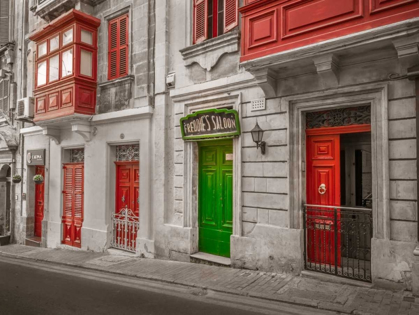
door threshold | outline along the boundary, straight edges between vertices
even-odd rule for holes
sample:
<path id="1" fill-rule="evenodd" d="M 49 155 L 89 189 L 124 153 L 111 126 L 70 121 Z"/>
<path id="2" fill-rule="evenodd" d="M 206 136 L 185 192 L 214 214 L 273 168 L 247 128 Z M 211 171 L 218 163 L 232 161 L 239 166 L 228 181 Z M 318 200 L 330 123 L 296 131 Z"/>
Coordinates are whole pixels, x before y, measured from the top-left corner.
<path id="1" fill-rule="evenodd" d="M 322 273 L 320 272 L 306 270 L 302 270 L 304 271 L 301 271 L 301 276 L 305 278 L 309 278 L 321 281 L 334 283 L 341 284 L 345 284 L 354 286 L 370 288 L 373 287 L 373 284 L 369 282 L 366 282 L 354 279 L 347 278 L 341 277 L 335 275 Z"/>
<path id="2" fill-rule="evenodd" d="M 190 255 L 191 258 L 197 260 L 202 260 L 216 265 L 220 265 L 230 267 L 231 265 L 231 259 L 229 258 L 215 255 L 202 252 L 197 252 L 197 253 Z"/>
<path id="3" fill-rule="evenodd" d="M 107 251 L 110 255 L 121 256 L 125 256 L 134 257 L 138 256 L 135 253 L 119 249 L 113 248 L 108 248 Z"/>

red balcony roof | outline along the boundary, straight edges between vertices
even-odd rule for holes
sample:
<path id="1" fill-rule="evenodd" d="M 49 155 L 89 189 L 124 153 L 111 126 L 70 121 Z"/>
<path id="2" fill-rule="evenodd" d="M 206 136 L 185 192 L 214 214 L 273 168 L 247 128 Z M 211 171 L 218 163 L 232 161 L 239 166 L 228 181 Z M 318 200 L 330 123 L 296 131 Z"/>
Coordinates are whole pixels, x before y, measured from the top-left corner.
<path id="1" fill-rule="evenodd" d="M 100 19 L 99 19 L 77 10 L 73 9 L 62 15 L 43 27 L 44 28 L 33 33 L 29 36 L 30 40 L 37 42 L 37 41 L 41 40 L 46 37 L 69 24 L 75 21 L 81 22 L 86 25 L 89 25 L 95 28 L 99 27 L 101 23 Z"/>

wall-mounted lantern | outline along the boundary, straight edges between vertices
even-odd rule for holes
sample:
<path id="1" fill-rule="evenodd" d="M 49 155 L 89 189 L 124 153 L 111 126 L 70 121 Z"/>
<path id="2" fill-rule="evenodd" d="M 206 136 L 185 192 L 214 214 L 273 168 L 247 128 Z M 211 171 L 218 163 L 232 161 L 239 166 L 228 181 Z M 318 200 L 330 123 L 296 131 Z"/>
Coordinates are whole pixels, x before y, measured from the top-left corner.
<path id="1" fill-rule="evenodd" d="M 265 154 L 266 144 L 266 142 L 262 141 L 263 139 L 263 134 L 264 132 L 260 127 L 256 121 L 256 125 L 251 131 L 252 137 L 257 146 L 257 150 L 260 146 L 261 150 L 261 154 Z"/>

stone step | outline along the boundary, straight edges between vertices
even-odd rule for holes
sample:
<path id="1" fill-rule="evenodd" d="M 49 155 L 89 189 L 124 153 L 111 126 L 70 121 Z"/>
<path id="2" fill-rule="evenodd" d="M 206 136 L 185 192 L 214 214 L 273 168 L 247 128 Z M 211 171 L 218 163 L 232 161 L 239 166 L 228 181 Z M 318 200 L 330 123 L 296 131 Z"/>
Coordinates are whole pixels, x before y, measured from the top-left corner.
<path id="1" fill-rule="evenodd" d="M 191 261 L 191 262 L 196 263 L 209 265 L 213 266 L 224 267 L 231 267 L 231 259 L 229 258 L 223 257 L 201 252 L 200 252 L 190 255 Z"/>
<path id="2" fill-rule="evenodd" d="M 39 237 L 33 237 L 31 238 L 26 238 L 25 241 L 25 245 L 28 246 L 37 247 L 41 247 L 41 238 Z"/>

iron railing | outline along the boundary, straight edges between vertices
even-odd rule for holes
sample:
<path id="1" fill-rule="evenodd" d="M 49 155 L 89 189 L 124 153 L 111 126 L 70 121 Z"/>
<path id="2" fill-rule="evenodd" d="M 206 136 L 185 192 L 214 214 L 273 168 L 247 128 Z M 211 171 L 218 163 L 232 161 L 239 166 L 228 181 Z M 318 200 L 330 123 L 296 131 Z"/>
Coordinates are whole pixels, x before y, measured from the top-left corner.
<path id="1" fill-rule="evenodd" d="M 137 233 L 139 229 L 140 225 L 139 221 L 139 217 L 134 214 L 132 210 L 126 207 L 121 209 L 118 213 L 113 214 L 112 219 L 112 235 L 111 246 L 115 248 L 132 252 L 136 252 L 136 243 Z"/>
<path id="2" fill-rule="evenodd" d="M 312 205 L 304 205 L 303 215 L 304 213 L 305 265 L 306 269 L 353 279 L 364 281 L 371 282 L 371 248 L 372 226 L 372 213 L 371 209 L 334 206 Z"/>

